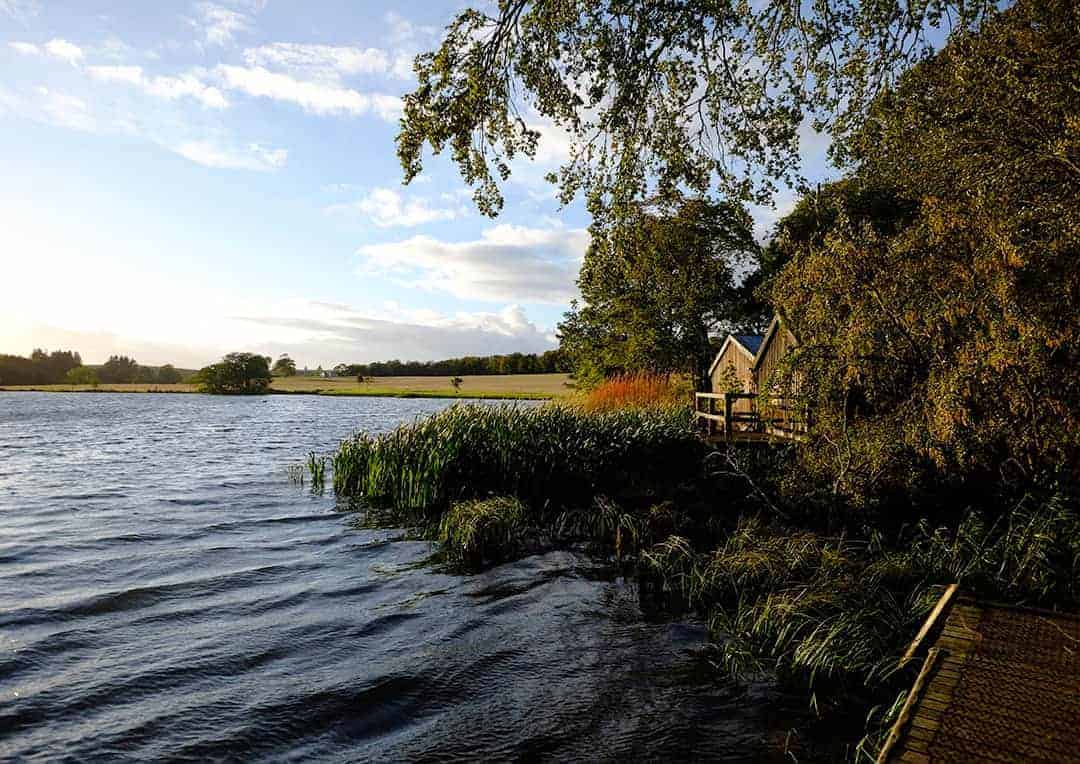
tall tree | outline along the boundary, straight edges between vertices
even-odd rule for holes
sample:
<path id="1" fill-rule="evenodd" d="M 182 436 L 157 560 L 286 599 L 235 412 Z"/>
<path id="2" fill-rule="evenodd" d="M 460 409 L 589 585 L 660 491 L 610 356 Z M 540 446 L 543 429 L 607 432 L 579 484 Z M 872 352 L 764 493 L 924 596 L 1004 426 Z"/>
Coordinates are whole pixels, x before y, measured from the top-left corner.
<path id="1" fill-rule="evenodd" d="M 587 252 L 578 282 L 584 304 L 574 306 L 559 327 L 561 349 L 574 360 L 577 375 L 585 381 L 618 372 L 642 370 L 689 373 L 700 390 L 708 385 L 707 370 L 714 354 L 709 332 L 731 317 L 738 305 L 734 272 L 749 261 L 757 248 L 751 233 L 751 219 L 741 206 L 692 199 L 659 209 L 639 205 L 635 215 L 616 227 L 604 228 L 594 225 L 592 242 Z"/>
<path id="2" fill-rule="evenodd" d="M 437 153 L 448 147 L 482 212 L 495 216 L 504 201 L 498 184 L 510 175 L 512 158 L 535 155 L 543 122 L 553 123 L 571 134 L 570 158 L 557 175 L 564 201 L 583 190 L 593 216 L 632 214 L 630 205 L 651 193 L 687 189 L 701 194 L 719 190 L 725 198 L 767 201 L 777 181 L 798 184 L 800 130 L 809 122 L 841 138 L 860 125 L 867 106 L 907 68 L 928 56 L 945 38 L 976 26 L 997 11 L 994 0 L 878 0 L 831 0 L 816 2 L 717 0 L 499 0 L 491 14 L 471 8 L 460 13 L 448 27 L 439 49 L 416 57 L 417 88 L 406 96 L 397 151 L 408 181 L 420 174 L 426 147 Z"/>
<path id="3" fill-rule="evenodd" d="M 219 362 L 203 368 L 197 373 L 201 391 L 213 394 L 263 394 L 267 392 L 272 379 L 270 371 L 270 358 L 253 353 L 236 352 L 228 354 Z"/>
<path id="4" fill-rule="evenodd" d="M 272 370 L 272 374 L 278 376 L 283 376 L 287 377 L 296 375 L 296 364 L 294 360 L 286 354 L 282 354 L 274 363 Z"/>
<path id="5" fill-rule="evenodd" d="M 101 382 L 106 383 L 132 383 L 138 379 L 140 367 L 134 359 L 126 356 L 113 355 L 109 357 L 100 370 L 98 375 Z"/>
<path id="6" fill-rule="evenodd" d="M 881 480 L 909 481 L 924 468 L 931 474 L 989 478 L 970 485 L 1051 483 L 1063 475 L 1077 477 L 1080 447 L 1080 193 L 1080 6 L 1067 0 L 1022 0 L 972 34 L 959 36 L 937 56 L 917 66 L 875 103 L 863 128 L 846 147 L 860 162 L 858 174 L 825 204 L 807 204 L 795 236 L 792 260 L 773 284 L 770 294 L 803 344 L 796 366 L 802 371 L 803 391 L 817 401 L 819 448 L 806 451 L 839 492 L 867 496 Z"/>

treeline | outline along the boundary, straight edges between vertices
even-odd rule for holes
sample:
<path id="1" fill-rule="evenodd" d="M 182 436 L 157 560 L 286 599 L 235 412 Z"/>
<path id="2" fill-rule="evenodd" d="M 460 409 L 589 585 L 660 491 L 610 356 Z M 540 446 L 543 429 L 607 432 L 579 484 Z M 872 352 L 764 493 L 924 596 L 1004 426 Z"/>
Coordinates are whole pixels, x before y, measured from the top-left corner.
<path id="1" fill-rule="evenodd" d="M 362 364 L 344 364 L 334 369 L 337 376 L 442 376 L 568 373 L 571 367 L 565 355 L 556 349 L 539 354 L 516 353 L 478 357 L 472 356 L 435 361 L 405 361 L 395 360 Z"/>
<path id="2" fill-rule="evenodd" d="M 0 356 L 0 384 L 11 385 L 33 385 L 62 383 L 69 371 L 82 366 L 82 361 L 79 353 L 68 350 L 49 353 L 40 349 L 35 349 L 30 357 L 4 354 Z"/>
<path id="3" fill-rule="evenodd" d="M 176 384 L 182 381 L 183 373 L 170 364 L 157 367 L 139 365 L 133 358 L 121 355 L 110 356 L 106 362 L 99 366 L 85 366 L 78 352 L 67 350 L 49 352 L 42 349 L 35 349 L 29 357 L 0 354 L 0 385 L 36 385 L 69 384 L 84 385 L 138 383 Z"/>

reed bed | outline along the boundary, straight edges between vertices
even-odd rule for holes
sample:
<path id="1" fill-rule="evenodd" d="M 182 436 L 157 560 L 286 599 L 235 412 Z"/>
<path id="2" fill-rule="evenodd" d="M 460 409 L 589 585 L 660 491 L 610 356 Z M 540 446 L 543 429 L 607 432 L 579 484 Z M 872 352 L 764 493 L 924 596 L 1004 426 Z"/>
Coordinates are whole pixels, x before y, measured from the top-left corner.
<path id="1" fill-rule="evenodd" d="M 692 389 L 688 381 L 674 375 L 664 375 L 646 372 L 640 372 L 616 376 L 603 382 L 587 393 L 581 402 L 581 406 L 588 412 L 607 412 L 628 409 L 659 409 L 688 404 L 691 398 Z"/>
<path id="2" fill-rule="evenodd" d="M 567 406 L 550 405 L 539 407 L 458 405 L 376 437 L 362 434 L 343 442 L 333 458 L 333 486 L 340 496 L 358 499 L 367 504 L 392 509 L 411 522 L 438 522 L 443 512 L 457 502 L 500 496 L 516 496 L 534 513 L 557 513 L 565 509 L 589 506 L 598 494 L 619 498 L 662 494 L 681 482 L 699 477 L 704 447 L 691 431 L 689 407 L 590 413 Z"/>

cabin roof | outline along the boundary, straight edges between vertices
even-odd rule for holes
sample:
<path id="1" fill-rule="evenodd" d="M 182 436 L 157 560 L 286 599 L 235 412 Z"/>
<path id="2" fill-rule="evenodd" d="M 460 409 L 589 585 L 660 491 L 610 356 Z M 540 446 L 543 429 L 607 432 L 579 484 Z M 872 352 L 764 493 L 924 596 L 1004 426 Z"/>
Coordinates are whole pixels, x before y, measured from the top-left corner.
<path id="1" fill-rule="evenodd" d="M 764 338 L 763 335 L 745 334 L 728 334 L 709 368 L 709 376 L 713 374 L 716 368 L 727 349 L 729 344 L 733 344 L 753 360 Z"/>
<path id="2" fill-rule="evenodd" d="M 749 350 L 752 355 L 756 354 L 764 339 L 764 335 L 756 334 L 738 334 L 732 335 L 737 343 L 742 345 L 745 349 Z"/>

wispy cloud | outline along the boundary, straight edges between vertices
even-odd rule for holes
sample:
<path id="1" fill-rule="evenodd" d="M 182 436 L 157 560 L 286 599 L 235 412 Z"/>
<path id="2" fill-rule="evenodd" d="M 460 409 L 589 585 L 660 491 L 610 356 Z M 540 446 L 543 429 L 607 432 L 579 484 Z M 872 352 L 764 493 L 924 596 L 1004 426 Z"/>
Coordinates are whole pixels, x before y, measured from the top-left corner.
<path id="1" fill-rule="evenodd" d="M 284 42 L 279 42 L 246 49 L 244 53 L 245 60 L 249 66 L 283 69 L 299 76 L 326 81 L 338 81 L 340 77 L 362 74 L 385 74 L 393 70 L 393 60 L 390 54 L 378 48 L 365 48 Z"/>
<path id="2" fill-rule="evenodd" d="M 41 98 L 40 105 L 45 121 L 71 129 L 89 132 L 97 130 L 97 122 L 91 113 L 87 102 L 76 96 L 67 93 L 51 91 L 47 88 L 42 87 L 37 90 Z"/>
<path id="3" fill-rule="evenodd" d="M 497 311 L 445 314 L 430 310 L 407 310 L 394 303 L 379 305 L 378 315 L 347 306 L 314 301 L 294 301 L 290 304 L 277 306 L 272 314 L 248 316 L 240 319 L 267 328 L 268 336 L 278 336 L 283 329 L 304 339 L 289 346 L 276 342 L 264 348 L 267 353 L 290 352 L 294 357 L 313 359 L 325 364 L 347 361 L 368 361 L 395 358 L 429 360 L 458 356 L 516 352 L 541 352 L 555 346 L 552 333 L 530 320 L 524 310 L 518 304 L 510 304 Z"/>
<path id="4" fill-rule="evenodd" d="M 194 7 L 198 16 L 192 23 L 201 33 L 206 43 L 211 45 L 224 46 L 231 44 L 234 40 L 237 34 L 251 29 L 251 20 L 248 15 L 214 3 L 206 2 L 200 2 Z"/>
<path id="5" fill-rule="evenodd" d="M 256 143 L 249 144 L 244 150 L 231 150 L 207 141 L 189 141 L 170 147 L 172 151 L 189 160 L 201 165 L 217 169 L 271 171 L 283 167 L 287 160 L 288 152 L 284 149 L 272 149 Z"/>
<path id="6" fill-rule="evenodd" d="M 40 3 L 36 0 L 0 0 L 0 13 L 7 16 L 20 21 L 24 21 L 31 17 L 36 16 L 40 10 Z"/>
<path id="7" fill-rule="evenodd" d="M 45 44 L 45 51 L 54 57 L 67 62 L 73 65 L 77 65 L 84 57 L 84 53 L 80 47 L 64 39 L 53 39 Z"/>
<path id="8" fill-rule="evenodd" d="M 8 43 L 11 48 L 23 55 L 48 55 L 72 65 L 77 66 L 84 57 L 84 52 L 79 46 L 64 39 L 55 38 L 40 46 L 36 44 L 22 41 L 13 41 Z"/>
<path id="9" fill-rule="evenodd" d="M 374 188 L 352 203 L 334 205 L 327 209 L 332 213 L 359 215 L 381 228 L 402 227 L 414 227 L 434 222 L 452 220 L 468 213 L 468 209 L 460 203 L 450 203 L 435 207 L 427 198 L 406 195 L 390 188 Z"/>
<path id="10" fill-rule="evenodd" d="M 91 66 L 86 69 L 92 77 L 101 81 L 125 83 L 134 86 L 152 96 L 168 100 L 176 100 L 182 98 L 192 98 L 208 108 L 222 109 L 228 107 L 228 102 L 220 90 L 201 81 L 196 75 L 188 73 L 177 76 L 147 76 L 141 66 L 123 65 Z"/>
<path id="11" fill-rule="evenodd" d="M 298 105 L 307 112 L 319 115 L 349 115 L 354 116 L 372 114 L 387 121 L 395 121 L 401 113 L 401 101 L 397 97 L 379 93 L 364 93 L 329 83 L 299 80 L 289 75 L 270 71 L 263 67 L 245 67 L 222 65 L 217 68 L 225 88 L 242 92 L 254 97 L 262 97 Z"/>
<path id="12" fill-rule="evenodd" d="M 564 304 L 576 296 L 574 284 L 588 241 L 585 229 L 533 228 L 503 224 L 485 230 L 479 239 L 461 242 L 447 242 L 428 236 L 417 236 L 398 242 L 365 245 L 358 252 L 362 260 L 361 273 L 387 276 L 407 285 L 427 290 L 448 292 L 460 298 L 493 301 L 519 300 L 529 302 Z"/>
<path id="13" fill-rule="evenodd" d="M 10 48 L 23 55 L 40 55 L 42 51 L 38 46 L 32 43 L 17 41 L 8 42 Z"/>

